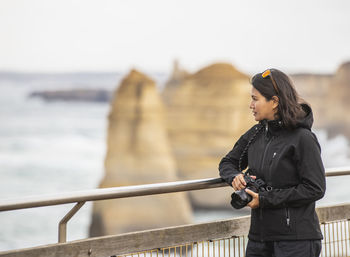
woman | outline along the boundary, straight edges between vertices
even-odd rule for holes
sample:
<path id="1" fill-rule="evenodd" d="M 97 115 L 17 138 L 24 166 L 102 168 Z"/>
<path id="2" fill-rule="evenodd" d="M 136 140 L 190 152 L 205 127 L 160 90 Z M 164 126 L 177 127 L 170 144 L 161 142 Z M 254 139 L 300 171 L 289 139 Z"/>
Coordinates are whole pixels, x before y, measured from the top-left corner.
<path id="1" fill-rule="evenodd" d="M 257 74 L 252 78 L 251 101 L 250 107 L 258 124 L 249 129 L 236 143 L 233 148 L 221 161 L 219 165 L 220 176 L 237 191 L 246 188 L 246 183 L 243 177 L 243 171 L 249 166 L 249 173 L 252 178 L 261 178 L 266 184 L 266 190 L 262 190 L 256 193 L 248 189 L 244 189 L 253 199 L 247 204 L 251 209 L 251 224 L 248 236 L 249 240 L 246 251 L 246 257 L 265 256 L 273 256 L 277 257 L 286 256 L 300 257 L 319 256 L 321 249 L 321 243 L 322 235 L 317 215 L 315 211 L 315 202 L 324 196 L 325 190 L 325 173 L 320 154 L 320 146 L 316 137 L 311 131 L 313 120 L 312 110 L 308 104 L 302 103 L 291 81 L 287 75 L 276 69 L 270 69 Z"/>

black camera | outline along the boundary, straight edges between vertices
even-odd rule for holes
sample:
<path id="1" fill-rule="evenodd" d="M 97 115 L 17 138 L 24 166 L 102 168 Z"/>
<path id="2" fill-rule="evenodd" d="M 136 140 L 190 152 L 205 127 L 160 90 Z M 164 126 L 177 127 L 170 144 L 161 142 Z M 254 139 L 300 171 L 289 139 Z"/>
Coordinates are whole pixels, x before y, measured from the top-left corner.
<path id="1" fill-rule="evenodd" d="M 244 207 L 252 200 L 252 196 L 247 193 L 246 193 L 245 189 L 242 189 L 238 191 L 233 192 L 231 196 L 231 205 L 236 209 L 240 209 Z M 261 179 L 254 179 L 250 176 L 248 172 L 245 172 L 244 177 L 244 179 L 247 185 L 246 188 L 256 193 L 263 191 L 266 191 L 265 186 L 265 182 Z"/>

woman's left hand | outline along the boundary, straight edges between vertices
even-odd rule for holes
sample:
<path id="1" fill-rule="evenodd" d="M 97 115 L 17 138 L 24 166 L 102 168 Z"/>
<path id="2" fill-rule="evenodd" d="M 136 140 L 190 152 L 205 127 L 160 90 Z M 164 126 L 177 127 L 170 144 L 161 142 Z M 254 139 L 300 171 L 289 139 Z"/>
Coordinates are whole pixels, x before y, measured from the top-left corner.
<path id="1" fill-rule="evenodd" d="M 248 194 L 252 196 L 252 200 L 246 205 L 253 209 L 258 208 L 259 206 L 259 194 L 252 191 L 253 190 L 246 189 L 245 190 Z"/>

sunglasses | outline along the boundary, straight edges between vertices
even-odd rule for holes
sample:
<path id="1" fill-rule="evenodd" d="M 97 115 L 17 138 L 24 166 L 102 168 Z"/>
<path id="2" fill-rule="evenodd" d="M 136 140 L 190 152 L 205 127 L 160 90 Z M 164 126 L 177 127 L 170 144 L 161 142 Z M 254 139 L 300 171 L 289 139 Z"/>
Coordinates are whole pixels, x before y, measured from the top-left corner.
<path id="1" fill-rule="evenodd" d="M 278 89 L 277 84 L 274 79 L 272 75 L 272 73 L 270 69 L 267 70 L 262 73 L 262 76 L 263 78 L 270 77 L 271 80 L 274 88 L 277 94 L 279 94 L 279 90 Z"/>

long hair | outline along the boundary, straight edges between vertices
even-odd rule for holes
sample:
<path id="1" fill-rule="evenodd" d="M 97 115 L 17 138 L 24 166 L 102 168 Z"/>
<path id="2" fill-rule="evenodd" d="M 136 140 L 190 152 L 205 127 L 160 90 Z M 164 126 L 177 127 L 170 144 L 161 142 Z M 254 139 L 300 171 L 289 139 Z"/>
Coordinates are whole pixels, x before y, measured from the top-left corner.
<path id="1" fill-rule="evenodd" d="M 301 103 L 307 104 L 299 95 L 296 90 L 290 78 L 284 73 L 276 69 L 270 69 L 270 75 L 262 77 L 264 73 L 259 73 L 253 76 L 251 80 L 251 83 L 255 89 L 259 91 L 267 100 L 272 100 L 273 96 L 278 96 L 278 108 L 275 119 L 280 119 L 285 127 L 289 129 L 292 129 L 296 127 L 299 120 L 305 116 L 305 112 L 301 106 Z"/>

